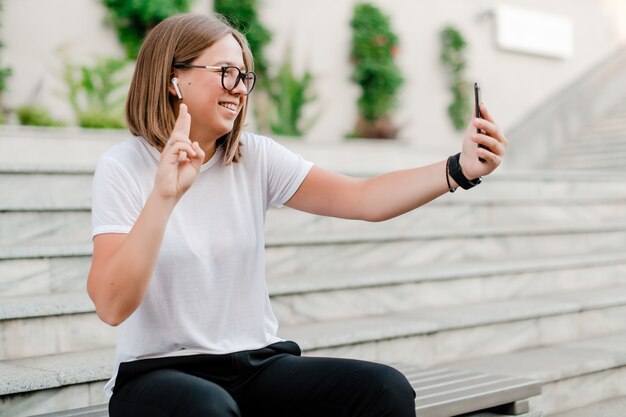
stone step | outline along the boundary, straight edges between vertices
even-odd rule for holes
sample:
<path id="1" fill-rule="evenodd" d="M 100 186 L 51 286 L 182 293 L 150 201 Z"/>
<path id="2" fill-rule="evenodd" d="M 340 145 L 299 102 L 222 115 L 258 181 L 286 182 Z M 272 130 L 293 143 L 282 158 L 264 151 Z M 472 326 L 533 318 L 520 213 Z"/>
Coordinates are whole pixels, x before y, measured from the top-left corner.
<path id="1" fill-rule="evenodd" d="M 568 161 L 584 161 L 590 159 L 604 159 L 609 162 L 626 158 L 626 146 L 620 148 L 613 146 L 597 146 L 590 149 L 578 148 L 580 149 L 572 149 L 570 148 L 562 150 L 555 154 L 552 159 L 555 161 L 563 162 Z"/>
<path id="2" fill-rule="evenodd" d="M 611 252 L 619 250 L 626 244 L 626 223 L 611 223 L 597 225 L 591 224 L 543 225 L 528 226 L 524 224 L 502 227 L 443 230 L 406 231 L 402 234 L 396 231 L 369 233 L 344 233 L 311 235 L 305 236 L 297 235 L 269 236 L 266 243 L 266 262 L 268 276 L 274 277 L 307 273 L 316 274 L 332 272 L 362 271 L 368 269 L 378 270 L 390 268 L 414 268 L 437 262 L 460 262 L 504 259 L 509 260 L 556 256 L 567 254 L 579 255 L 597 252 Z M 10 295 L 56 292 L 65 288 L 79 288 L 85 280 L 90 266 L 91 244 L 75 245 L 33 246 L 6 248 L 0 248 L 0 296 Z"/>
<path id="3" fill-rule="evenodd" d="M 617 134 L 622 133 L 626 133 L 626 118 L 620 116 L 616 117 L 614 116 L 609 118 L 604 118 L 596 121 L 591 124 L 585 129 L 585 133 L 590 134 L 601 134 L 612 133 Z"/>
<path id="4" fill-rule="evenodd" d="M 316 322 L 409 312 L 418 307 L 452 307 L 467 304 L 503 301 L 511 299 L 548 296 L 559 291 L 591 291 L 626 285 L 626 254 L 620 253 L 513 261 L 496 261 L 441 265 L 427 265 L 417 270 L 364 271 L 352 274 L 302 275 L 276 278 L 269 277 L 269 290 L 274 311 L 282 325 L 295 325 Z M 86 349 L 114 343 L 116 330 L 99 321 L 93 313 L 95 308 L 84 291 L 84 278 L 74 293 L 59 293 L 46 295 L 18 296 L 0 298 L 0 331 L 4 336 L 0 349 L 0 359 L 59 353 L 81 348 Z"/>
<path id="5" fill-rule="evenodd" d="M 583 152 L 586 150 L 591 151 L 600 150 L 608 148 L 613 148 L 616 150 L 622 150 L 626 145 L 626 140 L 623 135 L 618 135 L 614 136 L 601 136 L 599 137 L 583 136 L 581 138 L 569 141 L 563 144 L 563 147 L 558 151 L 566 153 L 569 151 Z"/>
<path id="6" fill-rule="evenodd" d="M 455 311 L 423 310 L 413 316 L 377 317 L 362 320 L 327 323 L 327 331 L 309 326 L 305 329 L 286 329 L 303 348 L 306 354 L 352 357 L 394 363 L 408 359 L 412 363 L 425 368 L 444 361 L 449 369 L 463 369 L 539 379 L 547 383 L 541 401 L 543 409 L 552 412 L 565 411 L 561 407 L 576 407 L 605 399 L 607 388 L 598 381 L 611 381 L 608 394 L 615 396 L 616 391 L 624 391 L 623 380 L 626 369 L 626 332 L 623 328 L 625 311 L 616 316 L 608 297 L 612 294 L 625 293 L 623 288 L 606 289 L 603 303 L 597 294 L 573 293 L 557 295 L 555 299 L 519 300 L 501 304 L 498 311 L 494 311 L 495 305 L 468 306 Z M 17 417 L 53 410 L 42 408 L 46 398 L 59 403 L 68 396 L 76 400 L 71 403 L 62 402 L 64 409 L 104 403 L 100 389 L 110 375 L 114 349 L 110 348 L 0 362 L 0 413 Z M 565 324 L 564 316 L 592 314 L 578 323 Z M 590 308 L 593 303 L 603 306 L 597 310 L 605 319 L 600 319 Z M 460 358 L 468 358 L 480 352 L 482 358 L 458 362 Z M 508 321 L 512 328 L 504 333 L 499 325 Z M 545 344 L 558 344 L 551 347 L 531 347 Z M 551 319 L 556 328 L 546 326 Z M 364 342 L 370 345 L 366 352 L 363 348 Z M 586 337 L 591 339 L 580 342 L 575 340 Z M 504 353 L 498 354 L 505 344 Z M 607 337 L 602 334 L 617 333 Z M 478 330 L 485 331 L 481 337 Z"/>
<path id="7" fill-rule="evenodd" d="M 275 276 L 305 273 L 342 272 L 371 269 L 421 267 L 424 263 L 474 261 L 504 259 L 510 260 L 554 256 L 566 254 L 581 254 L 599 252 L 610 252 L 621 249 L 626 243 L 625 228 L 619 223 L 608 223 L 601 225 L 578 224 L 562 225 L 514 225 L 503 227 L 444 230 L 399 233 L 395 232 L 391 235 L 375 234 L 368 236 L 363 234 L 353 235 L 346 233 L 339 236 L 326 235 L 301 237 L 297 236 L 276 237 L 268 242 L 266 261 L 268 275 Z"/>
<path id="8" fill-rule="evenodd" d="M 116 328 L 107 325 L 98 319 L 94 312 L 95 308 L 84 291 L 79 293 L 55 294 L 40 296 L 2 298 L 0 306 L 0 333 L 3 337 L 0 341 L 0 360 L 26 358 L 82 350 L 86 350 L 114 344 L 116 339 Z"/>
<path id="9" fill-rule="evenodd" d="M 515 299 L 445 307 L 427 307 L 400 313 L 280 327 L 278 334 L 285 338 L 295 340 L 306 350 L 312 354 L 326 356 L 356 357 L 369 360 L 412 362 L 420 366 L 430 366 L 466 358 L 483 357 L 542 346 L 568 342 L 614 332 L 626 331 L 626 287 L 612 287 L 601 289 L 559 293 L 526 299 Z"/>
<path id="10" fill-rule="evenodd" d="M 105 382 L 111 375 L 114 357 L 114 349 L 108 348 L 89 351 L 77 352 L 7 361 L 0 361 L 0 417 L 24 417 L 47 412 L 76 408 L 105 403 L 108 401 L 103 389 Z"/>
<path id="11" fill-rule="evenodd" d="M 456 337 L 459 329 L 465 329 L 464 339 L 470 349 L 483 342 L 483 338 L 492 336 L 492 328 L 509 335 L 522 330 L 527 333 L 524 337 L 518 337 L 519 349 L 533 343 L 561 341 L 558 337 L 572 338 L 591 335 L 607 326 L 619 329 L 626 328 L 626 291 L 624 285 L 602 288 L 587 288 L 556 294 L 542 294 L 531 298 L 489 299 L 473 304 L 448 303 L 437 306 L 402 300 L 399 310 L 387 305 L 387 311 L 367 311 L 371 315 L 346 318 L 337 318 L 342 312 L 330 318 L 323 316 L 312 322 L 282 325 L 283 337 L 301 341 L 307 350 L 345 349 L 365 355 L 377 350 L 380 340 L 396 339 L 395 344 L 412 348 L 430 334 L 452 332 L 451 341 Z M 116 329 L 101 323 L 93 312 L 93 306 L 84 293 L 32 297 L 4 298 L 0 310 L 0 327 L 3 337 L 0 347 L 0 359 L 14 359 L 95 348 L 115 344 Z M 602 326 L 593 327 L 592 321 L 604 316 L 602 310 L 611 310 L 612 317 Z M 285 309 L 277 306 L 278 320 L 289 322 Z M 455 347 L 452 354 L 467 354 L 461 347 Z M 497 350 L 507 348 L 511 344 L 504 343 L 493 347 Z M 539 341 L 530 341 L 528 337 L 539 337 Z M 438 336 L 438 340 L 445 342 L 445 336 Z M 466 328 L 487 328 L 480 331 Z M 438 362 L 452 359 L 445 357 Z M 426 344 L 422 348 L 433 349 Z M 357 310 L 353 315 L 363 313 Z M 334 308 L 328 304 L 323 307 Z"/>
<path id="12" fill-rule="evenodd" d="M 554 168 L 559 169 L 575 169 L 581 171 L 602 170 L 606 172 L 623 171 L 626 167 L 626 158 L 623 160 L 607 161 L 602 158 L 595 158 L 584 161 L 572 162 L 567 162 L 563 163 L 555 162 Z"/>
<path id="13" fill-rule="evenodd" d="M 126 130 L 107 130 L 67 128 L 46 128 L 32 129 L 15 126 L 0 126 L 0 165 L 11 168 L 28 167 L 42 167 L 53 169 L 72 167 L 93 169 L 100 155 L 113 146 L 128 139 L 131 135 Z M 434 145 L 427 149 L 415 147 L 403 141 L 374 141 L 366 139 L 353 139 L 349 141 L 340 141 L 332 143 L 304 141 L 300 138 L 275 137 L 275 140 L 303 157 L 329 169 L 336 170 L 346 170 L 354 173 L 371 172 L 372 167 L 384 171 L 426 165 L 438 160 L 442 160 L 451 153 L 448 144 Z M 32 149 L 34 152 L 24 153 L 22 149 Z"/>
<path id="14" fill-rule="evenodd" d="M 597 144 L 596 146 L 590 147 L 580 146 L 582 147 L 569 147 L 561 149 L 555 152 L 551 158 L 551 159 L 560 161 L 563 160 L 578 160 L 586 158 L 595 159 L 605 158 L 609 160 L 623 158 L 626 153 L 626 145 L 607 145 Z"/>
<path id="15" fill-rule="evenodd" d="M 92 173 L 87 174 L 81 172 L 71 173 L 46 172 L 29 174 L 19 173 L 0 173 L 0 211 L 41 210 L 86 210 L 91 208 L 91 201 Z"/>
<path id="16" fill-rule="evenodd" d="M 92 172 L 79 169 L 44 169 L 40 168 L 12 169 L 0 166 L 0 212 L 23 211 L 42 211 L 89 210 L 91 203 Z M 553 171 L 539 172 L 521 172 L 497 173 L 485 179 L 480 187 L 480 191 L 462 192 L 439 199 L 438 201 L 475 200 L 485 201 L 491 198 L 508 198 L 520 201 L 540 199 L 546 197 L 557 199 L 565 199 L 584 195 L 588 198 L 604 198 L 608 195 L 626 196 L 626 192 L 623 179 L 605 174 L 593 176 L 587 174 L 583 177 L 574 172 L 566 173 L 557 173 Z"/>
<path id="17" fill-rule="evenodd" d="M 626 195 L 610 194 L 602 198 L 571 194 L 560 197 L 545 195 L 528 198 L 513 195 L 496 197 L 481 193 L 474 197 L 468 193 L 454 198 L 445 197 L 406 214 L 384 222 L 365 222 L 318 216 L 286 208 L 268 210 L 266 218 L 266 232 L 268 236 L 292 233 L 296 230 L 306 234 L 358 232 L 366 233 L 415 230 L 439 227 L 473 227 L 507 225 L 514 219 L 516 223 L 549 224 L 556 221 L 573 223 L 618 220 L 626 217 Z M 40 210 L 8 211 L 0 214 L 0 247 L 65 245 L 70 244 L 91 243 L 91 215 L 88 209 L 77 210 Z"/>
<path id="18" fill-rule="evenodd" d="M 589 405 L 564 412 L 550 415 L 549 417 L 591 417 L 589 416 L 598 417 L 623 417 L 626 413 L 626 395 L 615 398 L 612 398 Z"/>
<path id="19" fill-rule="evenodd" d="M 598 288 L 626 285 L 626 254 L 619 252 L 612 254 L 593 254 L 514 261 L 494 261 L 424 265 L 419 268 L 405 269 L 369 270 L 351 273 L 309 274 L 268 278 L 269 291 L 272 298 L 272 307 L 282 326 L 304 323 L 389 314 L 412 310 L 418 307 L 437 307 L 479 303 L 517 298 L 539 297 L 561 291 L 593 290 Z"/>
<path id="20" fill-rule="evenodd" d="M 16 211 L 0 213 L 0 247 L 10 247 L 28 245 L 44 246 L 57 244 L 64 245 L 69 244 L 88 243 L 91 239 L 91 215 L 90 210 L 49 211 Z"/>
<path id="21" fill-rule="evenodd" d="M 583 147 L 586 145 L 591 147 L 596 146 L 615 146 L 619 147 L 623 145 L 625 131 L 618 130 L 612 131 L 597 131 L 585 130 L 558 145 L 564 148 L 572 146 L 573 147 Z"/>
<path id="22" fill-rule="evenodd" d="M 623 171 L 626 167 L 626 159 L 613 161 L 607 161 L 601 158 L 597 159 L 582 161 L 555 161 L 553 167 L 557 169 L 576 169 L 582 171 L 601 170 L 606 172 Z"/>
<path id="23" fill-rule="evenodd" d="M 605 335 L 551 346 L 504 354 L 490 357 L 447 364 L 448 369 L 479 370 L 483 372 L 493 372 L 542 380 L 544 382 L 540 407 L 547 417 L 624 417 L 623 398 L 626 393 L 626 331 L 616 331 Z M 601 404 L 613 402 L 614 409 L 610 405 L 604 415 Z M 611 414 L 612 410 L 618 413 Z"/>

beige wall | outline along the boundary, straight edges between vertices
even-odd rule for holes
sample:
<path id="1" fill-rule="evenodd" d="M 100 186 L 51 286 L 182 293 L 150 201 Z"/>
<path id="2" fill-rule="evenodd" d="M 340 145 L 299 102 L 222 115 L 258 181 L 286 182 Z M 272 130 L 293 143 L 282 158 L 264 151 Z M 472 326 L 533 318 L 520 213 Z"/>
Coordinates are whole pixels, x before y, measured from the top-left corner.
<path id="1" fill-rule="evenodd" d="M 446 77 L 439 62 L 438 32 L 447 23 L 457 25 L 469 42 L 467 77 L 482 83 L 484 100 L 504 127 L 513 125 L 534 107 L 578 77 L 593 64 L 606 57 L 626 40 L 626 2 L 619 0 L 442 0 L 435 1 L 375 0 L 390 16 L 402 43 L 398 59 L 406 79 L 395 120 L 403 126 L 402 139 L 430 150 L 455 147 L 459 136 L 450 127 L 446 113 L 449 97 Z M 62 67 L 58 50 L 63 47 L 75 60 L 122 54 L 114 33 L 102 23 L 106 11 L 97 0 L 4 0 L 1 38 L 5 43 L 3 62 L 13 67 L 14 72 L 5 101 L 9 106 L 16 106 L 34 99 L 39 100 L 59 117 L 70 118 L 69 108 L 62 96 L 64 88 L 60 75 Z M 268 49 L 268 56 L 276 63 L 280 62 L 290 42 L 297 69 L 310 68 L 316 77 L 318 100 L 309 110 L 310 114 L 321 111 L 321 117 L 306 139 L 318 142 L 341 140 L 352 128 L 356 115 L 357 87 L 349 81 L 351 69 L 348 57 L 351 33 L 349 26 L 354 0 L 262 0 L 261 18 L 274 33 L 274 41 Z M 561 60 L 501 51 L 494 43 L 494 23 L 489 11 L 501 3 L 565 16 L 573 20 L 575 35 L 574 55 L 571 59 Z M 200 0 L 193 8 L 199 12 L 210 9 L 211 0 Z"/>

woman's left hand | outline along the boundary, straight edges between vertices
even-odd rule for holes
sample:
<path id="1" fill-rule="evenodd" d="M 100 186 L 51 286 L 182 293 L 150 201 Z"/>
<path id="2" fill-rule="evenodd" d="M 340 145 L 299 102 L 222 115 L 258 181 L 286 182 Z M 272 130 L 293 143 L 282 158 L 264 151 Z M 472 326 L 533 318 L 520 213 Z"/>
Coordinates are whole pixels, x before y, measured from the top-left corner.
<path id="1" fill-rule="evenodd" d="M 465 133 L 460 160 L 461 169 L 466 178 L 472 180 L 479 177 L 487 175 L 494 171 L 501 164 L 508 142 L 503 133 L 501 128 L 497 125 L 488 111 L 485 105 L 481 103 L 480 108 L 483 119 L 473 118 Z M 481 129 L 484 133 L 477 133 L 477 129 Z M 479 158 L 485 159 L 485 162 L 481 162 Z M 478 147 L 483 144 L 486 148 Z"/>

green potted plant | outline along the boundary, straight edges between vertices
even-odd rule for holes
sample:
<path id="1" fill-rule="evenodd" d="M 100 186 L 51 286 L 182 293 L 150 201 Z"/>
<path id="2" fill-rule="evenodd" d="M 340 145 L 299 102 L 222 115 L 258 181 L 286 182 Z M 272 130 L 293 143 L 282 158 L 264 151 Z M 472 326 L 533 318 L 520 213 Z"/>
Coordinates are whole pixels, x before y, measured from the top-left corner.
<path id="1" fill-rule="evenodd" d="M 466 61 L 464 52 L 467 47 L 467 43 L 461 34 L 459 30 L 452 26 L 447 26 L 440 32 L 441 46 L 441 61 L 447 69 L 450 81 L 449 89 L 452 94 L 452 100 L 447 109 L 448 114 L 454 128 L 459 131 L 464 129 L 471 112 L 470 96 L 471 90 L 470 85 L 464 78 L 464 71 L 466 67 Z"/>
<path id="2" fill-rule="evenodd" d="M 6 79 L 10 77 L 12 73 L 12 69 L 8 67 L 0 67 L 0 97 L 6 91 L 7 83 Z M 5 112 L 6 110 L 0 99 L 0 124 L 4 124 L 6 121 Z M 0 49 L 4 48 L 4 43 L 0 42 Z M 3 8 L 3 4 L 4 3 L 0 2 L 0 12 Z"/>
<path id="3" fill-rule="evenodd" d="M 99 128 L 121 128 L 125 127 L 123 116 L 123 104 L 125 100 L 123 93 L 126 89 L 127 81 L 120 75 L 129 61 L 115 58 L 100 58 L 93 66 L 65 64 L 64 78 L 68 89 L 68 98 L 78 120 L 78 124 L 82 127 Z"/>
<path id="4" fill-rule="evenodd" d="M 398 39 L 392 30 L 390 20 L 380 9 L 370 3 L 360 3 L 355 6 L 353 16 L 350 24 L 353 31 L 351 56 L 354 67 L 351 78 L 361 87 L 361 95 L 358 100 L 359 116 L 353 136 L 372 138 L 395 138 L 398 131 L 391 118 L 391 114 L 396 104 L 398 91 L 404 81 L 403 77 L 395 61 L 398 48 Z"/>
<path id="5" fill-rule="evenodd" d="M 304 123 L 303 119 L 303 109 L 317 98 L 315 94 L 311 91 L 313 80 L 313 76 L 307 69 L 302 76 L 297 76 L 294 71 L 291 61 L 291 55 L 288 49 L 284 60 L 275 76 L 270 78 L 269 92 L 271 103 L 271 113 L 270 126 L 272 133 L 282 135 L 299 137 L 304 135 L 312 126 L 318 117 L 316 115 Z"/>
<path id="6" fill-rule="evenodd" d="M 188 11 L 193 0 L 101 0 L 103 5 L 107 7 L 109 11 L 108 22 L 117 30 L 119 39 L 125 50 L 128 58 L 133 60 L 136 59 L 140 48 L 143 41 L 150 29 L 163 20 L 172 15 Z"/>

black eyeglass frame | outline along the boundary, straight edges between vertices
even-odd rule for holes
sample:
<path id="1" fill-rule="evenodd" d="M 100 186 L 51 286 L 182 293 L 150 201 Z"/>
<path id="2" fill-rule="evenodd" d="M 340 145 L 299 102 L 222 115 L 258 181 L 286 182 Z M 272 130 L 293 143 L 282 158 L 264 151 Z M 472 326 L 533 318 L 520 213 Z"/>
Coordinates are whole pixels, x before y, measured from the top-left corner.
<path id="1" fill-rule="evenodd" d="M 185 68 L 189 69 L 194 68 L 207 69 L 216 72 L 221 72 L 221 83 L 223 88 L 231 93 L 238 86 L 240 81 L 244 81 L 245 86 L 245 80 L 248 75 L 251 74 L 253 75 L 251 88 L 250 86 L 249 90 L 246 86 L 247 91 L 246 95 L 250 94 L 254 88 L 256 84 L 257 76 L 255 72 L 251 71 L 245 72 L 241 71 L 238 67 L 234 66 L 213 66 L 195 65 L 180 63 L 174 63 L 172 66 L 175 68 Z M 235 85 L 231 88 L 226 88 L 224 80 L 226 72 L 231 68 L 233 68 L 237 70 L 239 74 L 236 78 Z"/>

